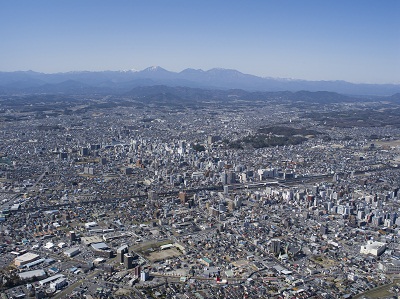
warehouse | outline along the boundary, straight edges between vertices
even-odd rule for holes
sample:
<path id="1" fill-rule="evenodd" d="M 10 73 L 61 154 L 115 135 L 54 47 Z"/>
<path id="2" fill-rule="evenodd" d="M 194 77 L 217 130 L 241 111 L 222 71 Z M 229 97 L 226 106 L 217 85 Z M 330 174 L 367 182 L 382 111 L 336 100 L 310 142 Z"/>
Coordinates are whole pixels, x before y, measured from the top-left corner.
<path id="1" fill-rule="evenodd" d="M 38 259 L 39 257 L 39 255 L 32 253 L 26 253 L 20 256 L 16 257 L 14 261 L 15 265 L 19 267 L 32 262 Z"/>
<path id="2" fill-rule="evenodd" d="M 82 243 L 88 246 L 94 243 L 99 243 L 103 241 L 101 237 L 95 236 L 91 236 L 87 237 L 82 237 L 81 240 Z"/>
<path id="3" fill-rule="evenodd" d="M 35 270 L 24 272 L 18 274 L 21 280 L 29 280 L 34 278 L 41 279 L 42 279 L 47 276 L 46 275 L 45 271 L 42 269 L 38 270 Z"/>
<path id="4" fill-rule="evenodd" d="M 22 266 L 20 266 L 20 268 L 24 268 L 28 269 L 37 265 L 41 263 L 45 262 L 46 259 L 42 258 L 43 259 L 39 259 L 29 263 L 25 264 Z"/>
<path id="5" fill-rule="evenodd" d="M 69 257 L 72 257 L 77 255 L 81 252 L 79 248 L 73 248 L 69 249 L 65 251 L 64 252 L 65 255 Z"/>
<path id="6" fill-rule="evenodd" d="M 64 277 L 64 275 L 62 274 L 58 274 L 56 275 L 55 275 L 45 279 L 39 281 L 39 284 L 42 286 L 46 285 L 52 282 Z"/>

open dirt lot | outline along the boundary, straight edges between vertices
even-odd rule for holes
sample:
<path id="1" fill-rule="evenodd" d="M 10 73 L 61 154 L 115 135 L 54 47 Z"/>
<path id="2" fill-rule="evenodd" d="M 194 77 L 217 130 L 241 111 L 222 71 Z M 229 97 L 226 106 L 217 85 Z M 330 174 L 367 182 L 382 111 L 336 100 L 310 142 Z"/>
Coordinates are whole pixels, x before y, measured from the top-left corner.
<path id="1" fill-rule="evenodd" d="M 172 249 L 168 249 L 160 251 L 152 252 L 147 256 L 150 261 L 153 262 L 168 259 L 168 258 L 180 256 L 182 254 L 179 250 L 175 248 L 170 248 Z"/>

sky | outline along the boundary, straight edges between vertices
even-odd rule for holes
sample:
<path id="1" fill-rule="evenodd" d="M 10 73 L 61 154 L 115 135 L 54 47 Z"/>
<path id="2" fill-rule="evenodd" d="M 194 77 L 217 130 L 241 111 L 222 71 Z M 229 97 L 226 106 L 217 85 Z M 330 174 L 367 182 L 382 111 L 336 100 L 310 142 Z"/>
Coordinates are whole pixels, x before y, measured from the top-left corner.
<path id="1" fill-rule="evenodd" d="M 75 71 L 130 70 L 141 70 L 151 66 L 160 66 L 171 71 L 181 71 L 186 68 L 203 69 L 220 68 L 235 69 L 244 73 L 260 76 L 312 80 L 342 80 L 358 83 L 400 83 L 400 0 L 189 0 L 0 0 L 0 71 L 30 70 L 47 73 Z"/>

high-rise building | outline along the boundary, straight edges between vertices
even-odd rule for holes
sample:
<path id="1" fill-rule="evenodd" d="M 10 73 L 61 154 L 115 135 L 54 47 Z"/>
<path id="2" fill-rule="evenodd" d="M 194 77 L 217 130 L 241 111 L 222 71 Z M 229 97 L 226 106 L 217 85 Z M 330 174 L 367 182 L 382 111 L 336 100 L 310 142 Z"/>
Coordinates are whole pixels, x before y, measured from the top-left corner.
<path id="1" fill-rule="evenodd" d="M 223 185 L 227 185 L 228 183 L 228 174 L 225 172 L 224 171 L 221 175 L 221 182 Z"/>
<path id="2" fill-rule="evenodd" d="M 124 263 L 124 254 L 128 253 L 128 246 L 126 245 L 124 245 L 120 247 L 117 250 L 117 259 L 119 263 Z"/>
<path id="3" fill-rule="evenodd" d="M 83 156 L 88 156 L 89 154 L 89 149 L 86 147 L 82 147 L 80 150 L 80 155 Z"/>
<path id="4" fill-rule="evenodd" d="M 213 135 L 215 136 L 208 136 L 207 140 L 207 144 L 210 145 L 211 145 L 216 142 L 220 140 L 221 139 L 220 136 Z"/>
<path id="5" fill-rule="evenodd" d="M 71 242 L 76 241 L 76 233 L 74 231 L 70 231 L 70 240 Z"/>
<path id="6" fill-rule="evenodd" d="M 133 256 L 128 254 L 129 253 L 125 253 L 123 257 L 124 259 L 124 263 L 125 269 L 132 269 L 133 267 Z"/>
<path id="7" fill-rule="evenodd" d="M 187 199 L 187 195 L 186 192 L 179 192 L 179 198 L 182 204 L 186 203 Z"/>
<path id="8" fill-rule="evenodd" d="M 227 175 L 227 184 L 232 184 L 236 183 L 236 175 L 233 171 L 229 171 Z"/>
<path id="9" fill-rule="evenodd" d="M 328 227 L 325 225 L 321 225 L 321 226 L 320 230 L 321 234 L 325 235 L 328 234 Z"/>
<path id="10" fill-rule="evenodd" d="M 149 277 L 149 272 L 145 271 L 142 271 L 140 275 L 141 282 L 142 281 L 147 281 Z"/>
<path id="11" fill-rule="evenodd" d="M 272 239 L 271 241 L 271 245 L 270 250 L 275 254 L 279 254 L 281 249 L 281 241 L 277 239 Z"/>
<path id="12" fill-rule="evenodd" d="M 158 198 L 158 194 L 154 191 L 149 191 L 148 194 L 148 199 L 151 200 L 157 200 Z"/>
<path id="13" fill-rule="evenodd" d="M 138 277 L 140 277 L 141 273 L 141 267 L 142 266 L 138 265 L 134 268 L 134 275 Z"/>

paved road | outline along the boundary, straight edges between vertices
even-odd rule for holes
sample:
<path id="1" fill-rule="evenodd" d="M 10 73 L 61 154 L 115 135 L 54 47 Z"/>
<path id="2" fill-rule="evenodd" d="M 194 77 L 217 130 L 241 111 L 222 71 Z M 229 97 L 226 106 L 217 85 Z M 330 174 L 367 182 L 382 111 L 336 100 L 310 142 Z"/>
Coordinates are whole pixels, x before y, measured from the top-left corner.
<path id="1" fill-rule="evenodd" d="M 54 297 L 56 299 L 61 298 L 64 296 L 71 294 L 73 291 L 75 289 L 81 285 L 82 283 L 96 275 L 102 270 L 97 269 L 85 277 L 85 280 L 81 279 L 69 286 L 64 290 L 58 294 Z"/>

